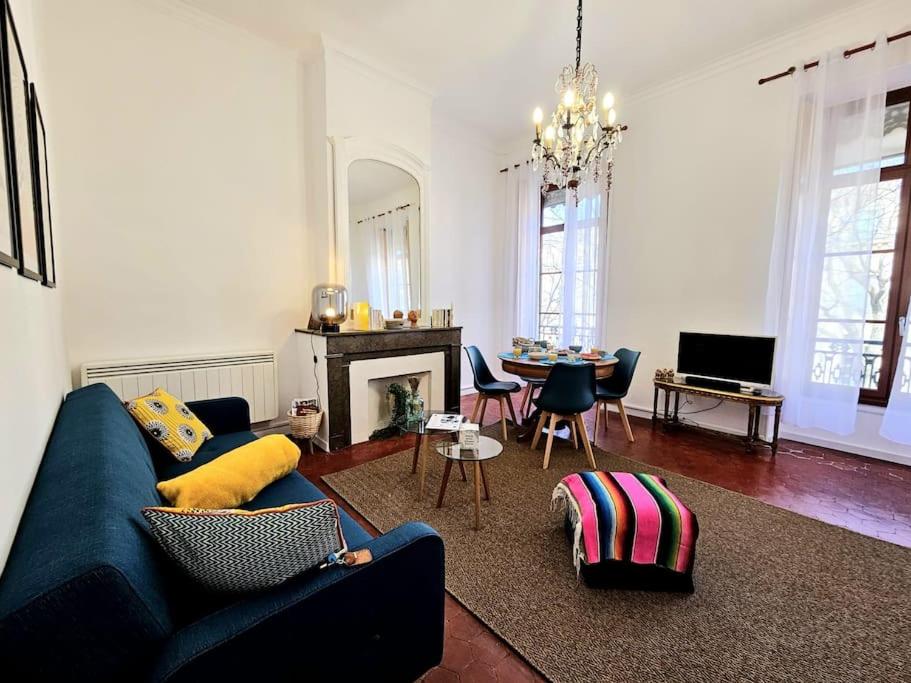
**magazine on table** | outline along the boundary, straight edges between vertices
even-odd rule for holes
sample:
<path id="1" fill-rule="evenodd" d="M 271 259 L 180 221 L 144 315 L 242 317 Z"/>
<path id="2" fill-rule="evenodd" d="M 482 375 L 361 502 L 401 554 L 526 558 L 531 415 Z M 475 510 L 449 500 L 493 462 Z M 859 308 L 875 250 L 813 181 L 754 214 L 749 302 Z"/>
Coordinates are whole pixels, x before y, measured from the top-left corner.
<path id="1" fill-rule="evenodd" d="M 440 413 L 440 414 L 432 414 L 426 425 L 427 429 L 458 432 L 465 418 L 460 414 L 452 414 Z"/>

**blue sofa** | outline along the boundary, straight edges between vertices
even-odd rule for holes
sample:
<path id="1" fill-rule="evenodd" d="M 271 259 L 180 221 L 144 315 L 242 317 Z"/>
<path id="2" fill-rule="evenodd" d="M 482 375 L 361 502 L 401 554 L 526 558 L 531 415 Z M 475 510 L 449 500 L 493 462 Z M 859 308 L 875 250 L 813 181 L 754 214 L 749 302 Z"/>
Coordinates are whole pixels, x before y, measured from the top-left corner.
<path id="1" fill-rule="evenodd" d="M 187 464 L 177 462 L 142 433 L 111 390 L 98 383 L 69 393 L 61 407 L 0 583 L 0 671 L 5 680 L 227 681 L 344 680 L 413 680 L 441 661 L 444 617 L 444 548 L 440 536 L 426 524 L 408 523 L 374 539 L 342 510 L 342 526 L 349 548 L 370 548 L 374 562 L 357 567 L 314 570 L 271 590 L 237 596 L 207 593 L 184 577 L 155 544 L 140 513 L 141 507 L 165 504 L 155 489 L 156 481 L 178 475 L 256 438 L 250 430 L 248 405 L 236 397 L 188 404 L 215 434 Z M 326 497 L 296 471 L 264 489 L 246 508 L 257 509 Z"/>

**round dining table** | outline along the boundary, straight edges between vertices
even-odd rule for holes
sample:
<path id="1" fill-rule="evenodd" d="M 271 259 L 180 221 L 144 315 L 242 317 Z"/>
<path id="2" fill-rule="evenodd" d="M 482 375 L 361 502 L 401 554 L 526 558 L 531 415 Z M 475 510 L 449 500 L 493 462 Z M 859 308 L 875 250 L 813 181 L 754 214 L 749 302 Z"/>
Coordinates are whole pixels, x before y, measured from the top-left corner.
<path id="1" fill-rule="evenodd" d="M 601 360 L 587 360 L 569 361 L 562 356 L 556 361 L 529 359 L 526 353 L 518 357 L 510 352 L 498 354 L 503 372 L 515 375 L 525 380 L 530 379 L 545 380 L 549 374 L 554 365 L 564 363 L 591 363 L 595 365 L 596 380 L 611 377 L 619 360 L 611 354 L 603 354 Z M 540 411 L 536 408 L 521 425 L 517 425 L 517 441 L 532 440 Z M 565 429 L 565 425 L 560 424 L 560 430 Z"/>

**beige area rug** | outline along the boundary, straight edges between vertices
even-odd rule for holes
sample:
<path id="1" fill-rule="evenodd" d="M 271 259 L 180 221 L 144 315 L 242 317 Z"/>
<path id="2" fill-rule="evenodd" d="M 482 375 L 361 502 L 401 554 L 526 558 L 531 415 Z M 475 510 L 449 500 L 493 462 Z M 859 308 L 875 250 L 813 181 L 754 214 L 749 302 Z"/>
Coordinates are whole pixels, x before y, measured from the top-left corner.
<path id="1" fill-rule="evenodd" d="M 650 472 L 665 476 L 671 489 L 697 514 L 701 529 L 696 558 L 695 594 L 687 595 L 590 589 L 576 579 L 560 514 L 549 511 L 550 492 L 562 476 L 585 467 L 583 452 L 555 446 L 549 471 L 541 470 L 542 454 L 510 441 L 501 456 L 487 463 L 492 501 L 482 503 L 482 530 L 474 532 L 471 477 L 464 484 L 454 466 L 443 509 L 434 508 L 444 462 L 434 451 L 430 454 L 425 501 L 417 502 L 417 475 L 410 475 L 411 451 L 403 452 L 328 476 L 323 479 L 376 527 L 384 532 L 408 520 L 424 520 L 440 532 L 446 545 L 446 583 L 450 593 L 516 649 L 544 675 L 555 681 L 759 681 L 911 681 L 911 551 L 786 511 L 699 481 L 595 449 L 599 469 Z"/>

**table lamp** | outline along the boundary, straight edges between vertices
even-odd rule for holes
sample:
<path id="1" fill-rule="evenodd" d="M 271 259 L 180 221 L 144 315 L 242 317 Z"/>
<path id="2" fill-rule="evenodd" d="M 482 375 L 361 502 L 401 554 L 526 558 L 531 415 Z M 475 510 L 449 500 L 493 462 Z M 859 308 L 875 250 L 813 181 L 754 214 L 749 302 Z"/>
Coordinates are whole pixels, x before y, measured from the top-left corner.
<path id="1" fill-rule="evenodd" d="M 348 296 L 347 289 L 342 285 L 327 283 L 315 285 L 312 292 L 312 314 L 320 323 L 320 331 L 325 332 L 339 332 L 339 324 L 345 321 L 347 316 Z"/>

